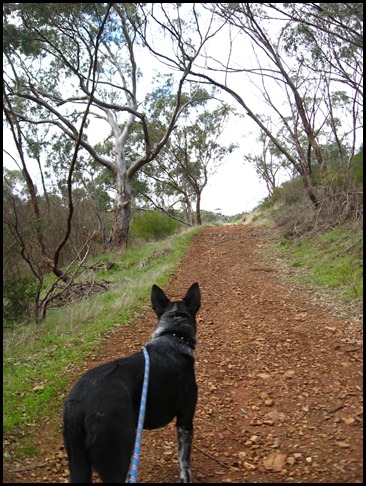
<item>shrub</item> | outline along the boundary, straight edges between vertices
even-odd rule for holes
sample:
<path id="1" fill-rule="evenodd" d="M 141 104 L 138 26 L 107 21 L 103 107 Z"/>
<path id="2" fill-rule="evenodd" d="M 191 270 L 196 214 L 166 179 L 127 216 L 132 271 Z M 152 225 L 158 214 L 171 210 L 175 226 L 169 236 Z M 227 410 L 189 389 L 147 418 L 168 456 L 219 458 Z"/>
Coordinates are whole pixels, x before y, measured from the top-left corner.
<path id="1" fill-rule="evenodd" d="M 362 184 L 363 182 L 363 146 L 358 153 L 353 157 L 351 164 L 351 172 L 353 179 L 356 184 Z"/>
<path id="2" fill-rule="evenodd" d="M 275 187 L 272 194 L 266 197 L 262 200 L 258 206 L 261 209 L 268 209 L 272 207 L 277 203 L 284 204 L 288 206 L 291 206 L 303 200 L 305 191 L 304 190 L 304 186 L 301 178 L 297 177 L 283 183 L 282 183 L 280 187 Z"/>
<path id="3" fill-rule="evenodd" d="M 302 201 L 305 195 L 304 185 L 301 177 L 298 177 L 283 183 L 281 189 L 280 198 L 286 205 L 290 206 L 298 203 Z"/>
<path id="4" fill-rule="evenodd" d="M 274 206 L 275 200 L 273 196 L 269 195 L 270 196 L 266 196 L 263 200 L 262 199 L 256 208 L 263 210 L 269 209 L 270 208 Z"/>
<path id="5" fill-rule="evenodd" d="M 36 297 L 37 289 L 37 282 L 33 277 L 12 275 L 14 276 L 8 276 L 4 278 L 3 301 L 3 320 L 13 321 L 31 317 L 32 308 Z"/>
<path id="6" fill-rule="evenodd" d="M 134 214 L 130 230 L 130 237 L 132 241 L 137 240 L 150 241 L 163 239 L 171 235 L 179 230 L 181 226 L 180 223 L 167 215 L 163 213 L 155 211 L 141 211 Z"/>

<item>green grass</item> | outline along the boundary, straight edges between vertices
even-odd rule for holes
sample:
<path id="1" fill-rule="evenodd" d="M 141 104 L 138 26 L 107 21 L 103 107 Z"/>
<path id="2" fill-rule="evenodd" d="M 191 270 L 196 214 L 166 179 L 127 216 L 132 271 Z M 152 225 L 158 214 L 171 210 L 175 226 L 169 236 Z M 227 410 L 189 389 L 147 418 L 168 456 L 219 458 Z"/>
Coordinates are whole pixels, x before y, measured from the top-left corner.
<path id="1" fill-rule="evenodd" d="M 301 281 L 306 284 L 317 285 L 325 288 L 340 289 L 346 301 L 350 301 L 361 298 L 363 291 L 363 281 L 362 250 L 363 246 L 362 231 L 349 223 L 318 234 L 312 237 L 305 237 L 295 243 L 283 241 L 281 246 L 284 257 L 290 260 L 292 267 L 303 271 Z"/>
<path id="2" fill-rule="evenodd" d="M 67 392 L 68 375 L 70 371 L 79 369 L 87 357 L 98 348 L 101 340 L 113 327 L 127 325 L 149 299 L 152 284 L 165 285 L 178 262 L 191 238 L 198 231 L 196 229 L 170 238 L 162 242 L 148 244 L 140 248 L 129 248 L 123 256 L 111 253 L 102 256 L 98 261 L 113 261 L 116 265 L 113 271 L 104 271 L 96 273 L 96 280 L 105 279 L 111 283 L 108 291 L 97 294 L 85 301 L 75 302 L 62 309 L 49 310 L 45 321 L 40 324 L 33 323 L 4 331 L 3 396 L 3 427 L 5 440 L 5 458 L 9 454 L 6 444 L 10 444 L 13 436 L 21 436 L 23 432 L 59 410 Z M 33 446 L 23 441 L 16 453 L 29 453 Z M 140 261 L 147 259 L 147 265 L 140 269 Z"/>

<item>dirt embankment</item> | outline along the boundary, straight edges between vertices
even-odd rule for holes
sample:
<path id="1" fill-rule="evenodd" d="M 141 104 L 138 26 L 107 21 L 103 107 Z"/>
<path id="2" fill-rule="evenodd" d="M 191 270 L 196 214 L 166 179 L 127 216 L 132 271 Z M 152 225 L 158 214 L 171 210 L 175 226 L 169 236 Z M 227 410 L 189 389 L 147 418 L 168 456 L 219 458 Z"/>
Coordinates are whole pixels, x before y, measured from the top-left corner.
<path id="1" fill-rule="evenodd" d="M 269 232 L 247 226 L 207 228 L 196 235 L 165 291 L 172 298 L 181 298 L 191 283 L 198 280 L 202 293 L 202 307 L 198 315 L 198 341 L 196 367 L 199 397 L 195 421 L 195 434 L 192 461 L 193 482 L 321 482 L 357 483 L 363 481 L 362 440 L 362 341 L 360 324 L 335 317 L 326 303 L 319 304 L 313 296 L 290 283 L 276 266 L 275 260 L 266 261 L 260 253 L 260 247 Z M 41 453 L 37 460 L 40 467 L 33 467 L 36 461 L 32 458 L 22 464 L 6 465 L 15 472 L 7 474 L 8 482 L 68 482 L 67 464 L 61 438 L 61 416 L 40 427 L 38 442 Z M 178 466 L 174 423 L 162 430 L 144 432 L 138 482 L 178 482 Z M 139 320 L 131 326 L 113 332 L 105 342 L 100 355 L 85 365 L 86 369 L 102 362 L 136 351 L 148 341 L 155 324 L 155 318 L 148 305 Z"/>

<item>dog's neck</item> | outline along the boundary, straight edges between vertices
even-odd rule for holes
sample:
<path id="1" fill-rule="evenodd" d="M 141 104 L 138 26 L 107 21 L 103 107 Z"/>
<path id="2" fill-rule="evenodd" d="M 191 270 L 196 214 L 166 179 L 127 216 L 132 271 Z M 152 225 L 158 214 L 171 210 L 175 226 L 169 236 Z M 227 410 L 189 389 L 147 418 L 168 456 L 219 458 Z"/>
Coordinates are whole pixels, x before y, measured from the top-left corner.
<path id="1" fill-rule="evenodd" d="M 195 349 L 196 344 L 195 340 L 191 340 L 187 339 L 184 335 L 181 335 L 175 331 L 175 332 L 167 330 L 163 331 L 162 331 L 157 335 L 153 335 L 153 338 L 157 338 L 165 336 L 171 336 L 179 339 L 193 350 Z"/>

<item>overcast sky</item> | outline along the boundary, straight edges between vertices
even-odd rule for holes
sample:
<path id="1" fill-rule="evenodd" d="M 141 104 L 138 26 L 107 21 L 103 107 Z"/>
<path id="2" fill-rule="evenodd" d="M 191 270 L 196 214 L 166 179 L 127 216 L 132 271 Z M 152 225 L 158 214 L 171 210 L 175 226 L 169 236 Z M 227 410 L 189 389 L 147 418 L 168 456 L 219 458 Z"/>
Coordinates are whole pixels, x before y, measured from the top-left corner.
<path id="1" fill-rule="evenodd" d="M 216 211 L 229 216 L 252 210 L 268 193 L 264 182 L 260 180 L 253 167 L 244 161 L 244 154 L 257 153 L 256 141 L 259 131 L 254 122 L 247 118 L 232 118 L 228 123 L 220 140 L 225 146 L 235 142 L 240 146 L 233 153 L 228 155 L 222 162 L 216 173 L 209 178 L 208 183 L 202 194 L 201 209 L 209 211 Z M 110 133 L 110 126 L 98 120 L 92 119 L 87 131 L 89 140 L 93 140 L 93 144 L 104 141 Z M 3 130 L 4 146 L 17 160 L 18 156 L 10 133 L 4 123 Z M 29 161 L 29 168 L 35 183 L 41 188 L 41 179 L 36 161 Z M 4 153 L 4 165 L 11 169 L 17 169 L 16 163 Z M 225 101 L 237 108 L 229 96 L 224 94 Z M 143 85 L 139 88 L 140 98 L 144 94 L 145 89 L 151 90 Z M 223 45 L 218 42 L 218 54 Z M 71 96 L 71 92 L 66 94 L 64 95 Z M 156 60 L 154 66 L 156 67 Z"/>
<path id="2" fill-rule="evenodd" d="M 205 210 L 214 211 L 218 210 L 225 215 L 232 215 L 252 210 L 268 193 L 264 182 L 260 180 L 253 167 L 244 161 L 244 155 L 258 155 L 261 151 L 261 146 L 257 141 L 259 130 L 256 124 L 244 113 L 242 108 L 230 97 L 227 95 L 223 98 L 241 113 L 242 118 L 231 118 L 221 139 L 223 144 L 237 143 L 240 147 L 225 158 L 216 173 L 209 180 L 207 187 L 203 190 L 201 208 Z M 212 39 L 209 44 L 210 53 L 224 65 L 230 52 L 230 61 L 232 65 L 249 67 L 256 64 L 261 56 L 260 52 L 255 54 L 247 38 L 239 35 L 235 36 L 234 49 L 230 50 L 232 39 L 226 28 Z M 256 85 L 242 74 L 236 75 L 231 75 L 228 83 L 230 87 L 243 97 L 252 109 L 258 113 L 266 113 L 267 108 L 264 104 Z M 138 56 L 137 60 L 140 66 L 143 66 L 144 82 L 140 80 L 138 89 L 140 101 L 144 98 L 145 94 L 150 91 L 152 75 L 152 71 L 160 69 L 158 61 L 150 58 L 150 66 Z M 105 124 L 103 129 L 97 120 L 92 119 L 88 131 L 88 139 L 94 143 L 102 141 L 110 134 L 110 126 Z M 11 149 L 9 132 L 5 132 L 4 137 L 4 146 L 16 156 L 15 150 Z M 8 156 L 4 155 L 4 163 L 7 167 L 16 168 L 15 164 L 10 160 Z M 277 97 L 278 86 L 273 82 L 270 90 L 271 96 Z M 266 57 L 260 60 L 262 67 L 266 65 Z M 40 179 L 34 169 L 35 182 Z M 160 39 L 154 36 L 153 41 L 158 44 Z M 278 100 L 284 95 L 278 90 Z M 278 182 L 284 182 L 284 177 Z M 271 29 L 277 27 L 272 24 Z M 257 79 L 260 87 L 260 78 Z"/>

